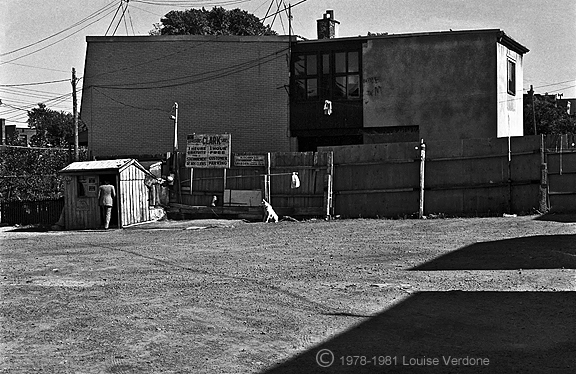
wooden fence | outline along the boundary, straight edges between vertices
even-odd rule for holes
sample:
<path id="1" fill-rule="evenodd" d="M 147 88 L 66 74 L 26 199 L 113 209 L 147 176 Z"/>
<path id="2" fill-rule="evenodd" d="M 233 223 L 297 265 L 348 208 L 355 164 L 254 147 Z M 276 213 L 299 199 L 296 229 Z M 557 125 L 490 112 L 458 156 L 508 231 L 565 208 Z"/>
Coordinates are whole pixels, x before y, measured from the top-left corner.
<path id="1" fill-rule="evenodd" d="M 548 181 L 547 185 L 548 191 L 550 212 L 576 212 L 576 135 L 570 134 L 568 135 L 548 135 L 545 139 L 545 170 Z"/>
<path id="2" fill-rule="evenodd" d="M 331 188 L 332 182 L 332 152 L 310 152 L 292 153 L 253 154 L 262 162 L 248 163 L 249 167 L 232 163 L 232 167 L 228 169 L 185 168 L 181 159 L 179 168 L 180 183 L 176 182 L 171 195 L 171 208 L 178 213 L 210 217 L 232 216 L 255 219 L 262 216 L 261 200 L 265 198 L 271 203 L 278 214 L 298 217 L 307 216 L 324 216 L 332 214 Z M 297 175 L 300 182 L 300 188 L 291 188 L 292 173 Z M 245 154 L 235 154 L 234 156 L 248 156 Z M 217 204 L 212 205 L 215 196 Z"/>
<path id="3" fill-rule="evenodd" d="M 31 201 L 5 201 L 0 203 L 0 222 L 4 224 L 14 225 L 17 224 L 23 225 L 44 224 L 53 224 L 58 221 L 64 207 L 64 198 L 53 200 Z"/>
<path id="4" fill-rule="evenodd" d="M 424 178 L 424 214 L 470 215 L 490 215 L 536 211 L 541 205 L 541 185 L 545 183 L 540 172 L 545 158 L 540 135 L 512 138 L 469 139 L 426 143 Z M 333 147 L 327 147 L 320 150 L 334 152 L 334 198 L 335 214 L 347 217 L 392 217 L 417 215 L 420 207 L 420 144 L 415 142 Z"/>

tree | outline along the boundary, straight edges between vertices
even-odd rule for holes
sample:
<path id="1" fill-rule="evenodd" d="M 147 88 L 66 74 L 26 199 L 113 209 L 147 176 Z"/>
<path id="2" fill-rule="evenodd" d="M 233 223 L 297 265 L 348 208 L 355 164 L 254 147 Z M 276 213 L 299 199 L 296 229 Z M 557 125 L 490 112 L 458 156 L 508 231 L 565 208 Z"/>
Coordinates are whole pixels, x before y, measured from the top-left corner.
<path id="1" fill-rule="evenodd" d="M 191 9 L 183 11 L 171 11 L 161 18 L 161 22 L 154 25 L 154 29 L 149 32 L 150 35 L 236 35 L 241 36 L 256 35 L 276 35 L 277 33 L 271 29 L 269 25 L 264 25 L 260 19 L 254 15 L 245 11 L 239 9 L 227 10 L 221 7 L 215 7 L 208 12 L 205 8 L 199 9 Z"/>
<path id="2" fill-rule="evenodd" d="M 47 108 L 45 104 L 39 103 L 37 108 L 28 111 L 28 124 L 30 128 L 36 128 L 36 135 L 32 136 L 31 145 L 45 147 L 63 147 L 68 145 L 66 139 L 74 134 L 74 119 L 72 114 L 64 111 L 57 111 Z"/>
<path id="3" fill-rule="evenodd" d="M 534 112 L 532 109 L 532 104 L 530 99 L 524 101 L 524 135 L 534 135 L 534 118 L 536 123 L 536 128 L 537 134 L 576 134 L 576 117 L 570 116 L 565 108 L 557 106 L 556 101 L 550 99 L 546 96 L 534 95 Z"/>

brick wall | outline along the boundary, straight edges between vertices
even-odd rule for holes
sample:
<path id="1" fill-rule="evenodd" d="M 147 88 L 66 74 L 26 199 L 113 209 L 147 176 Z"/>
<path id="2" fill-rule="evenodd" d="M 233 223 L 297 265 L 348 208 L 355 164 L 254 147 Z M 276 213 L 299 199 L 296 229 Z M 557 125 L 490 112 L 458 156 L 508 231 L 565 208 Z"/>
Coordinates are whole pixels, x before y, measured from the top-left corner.
<path id="1" fill-rule="evenodd" d="M 88 37 L 81 107 L 81 117 L 89 129 L 89 147 L 94 156 L 165 153 L 173 149 L 174 123 L 169 114 L 175 101 L 179 103 L 178 133 L 179 149 L 184 152 L 188 133 L 232 133 L 232 152 L 253 152 L 290 151 L 290 141 L 288 129 L 288 98 L 287 89 L 289 82 L 288 51 L 288 37 L 147 36 L 143 37 Z"/>

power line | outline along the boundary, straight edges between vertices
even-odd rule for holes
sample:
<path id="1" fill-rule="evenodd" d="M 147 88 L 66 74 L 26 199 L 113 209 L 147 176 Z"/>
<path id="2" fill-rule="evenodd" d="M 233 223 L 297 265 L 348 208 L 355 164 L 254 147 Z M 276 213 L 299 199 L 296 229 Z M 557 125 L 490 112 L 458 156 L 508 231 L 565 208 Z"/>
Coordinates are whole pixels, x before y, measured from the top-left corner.
<path id="1" fill-rule="evenodd" d="M 58 80 L 39 82 L 30 83 L 14 84 L 4 84 L 0 85 L 0 87 L 13 87 L 30 86 L 47 84 L 58 83 L 62 82 L 69 81 L 69 79 L 60 79 L 62 80 Z"/>
<path id="2" fill-rule="evenodd" d="M 280 53 L 287 51 L 288 47 L 272 53 L 266 56 L 234 65 L 206 72 L 180 77 L 155 81 L 131 83 L 116 85 L 91 85 L 95 87 L 111 89 L 137 90 L 142 89 L 153 89 L 173 87 L 191 84 L 195 84 L 217 79 L 241 72 L 255 67 L 264 64 L 271 62 L 279 58 L 286 57 Z M 133 87 L 140 85 L 147 85 L 159 83 L 163 83 L 198 77 L 198 79 L 176 83 L 161 85 L 157 85 L 145 87 Z"/>
<path id="3" fill-rule="evenodd" d="M 99 21 L 109 15 L 112 11 L 110 11 L 94 21 L 88 24 L 74 32 L 48 45 L 28 53 L 21 56 L 15 58 L 11 60 L 7 61 L 0 62 L 0 65 L 6 64 L 20 59 L 41 51 L 54 45 L 74 35 L 83 30 L 89 26 Z"/>
<path id="4" fill-rule="evenodd" d="M 108 7 L 112 4 L 108 4 L 96 11 L 90 15 L 70 26 L 58 32 L 40 40 L 25 46 L 16 49 L 11 51 L 0 54 L 0 57 L 8 55 L 34 46 L 52 38 L 65 32 L 81 24 L 86 21 L 95 16 L 99 13 L 104 11 Z"/>
<path id="5" fill-rule="evenodd" d="M 270 14 L 269 14 L 264 17 L 260 19 L 260 21 L 264 21 L 266 19 L 274 16 L 277 14 L 282 13 L 280 12 L 284 12 L 287 10 L 280 10 L 274 13 Z M 293 8 L 296 6 L 301 4 L 309 0 L 302 0 L 290 6 Z"/>
<path id="6" fill-rule="evenodd" d="M 201 0 L 195 1 L 185 0 L 181 1 L 175 0 L 164 1 L 142 0 L 131 0 L 134 2 L 151 5 L 167 6 L 186 7 L 211 6 L 234 5 L 251 1 L 252 0 L 231 0 L 211 1 Z"/>
<path id="7" fill-rule="evenodd" d="M 69 71 L 57 69 L 53 69 L 49 68 L 36 66 L 12 62 L 8 64 L 32 68 L 45 70 L 50 71 L 62 72 L 66 73 Z"/>

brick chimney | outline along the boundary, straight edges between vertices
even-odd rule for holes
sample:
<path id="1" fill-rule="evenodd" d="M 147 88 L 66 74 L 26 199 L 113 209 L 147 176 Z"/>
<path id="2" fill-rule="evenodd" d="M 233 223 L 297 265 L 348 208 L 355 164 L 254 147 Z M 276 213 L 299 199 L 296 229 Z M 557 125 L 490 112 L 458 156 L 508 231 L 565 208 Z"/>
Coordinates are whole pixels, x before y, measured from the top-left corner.
<path id="1" fill-rule="evenodd" d="M 338 33 L 338 25 L 341 23 L 334 19 L 334 10 L 327 10 L 322 19 L 317 19 L 317 31 L 318 39 L 329 39 L 336 38 Z"/>

